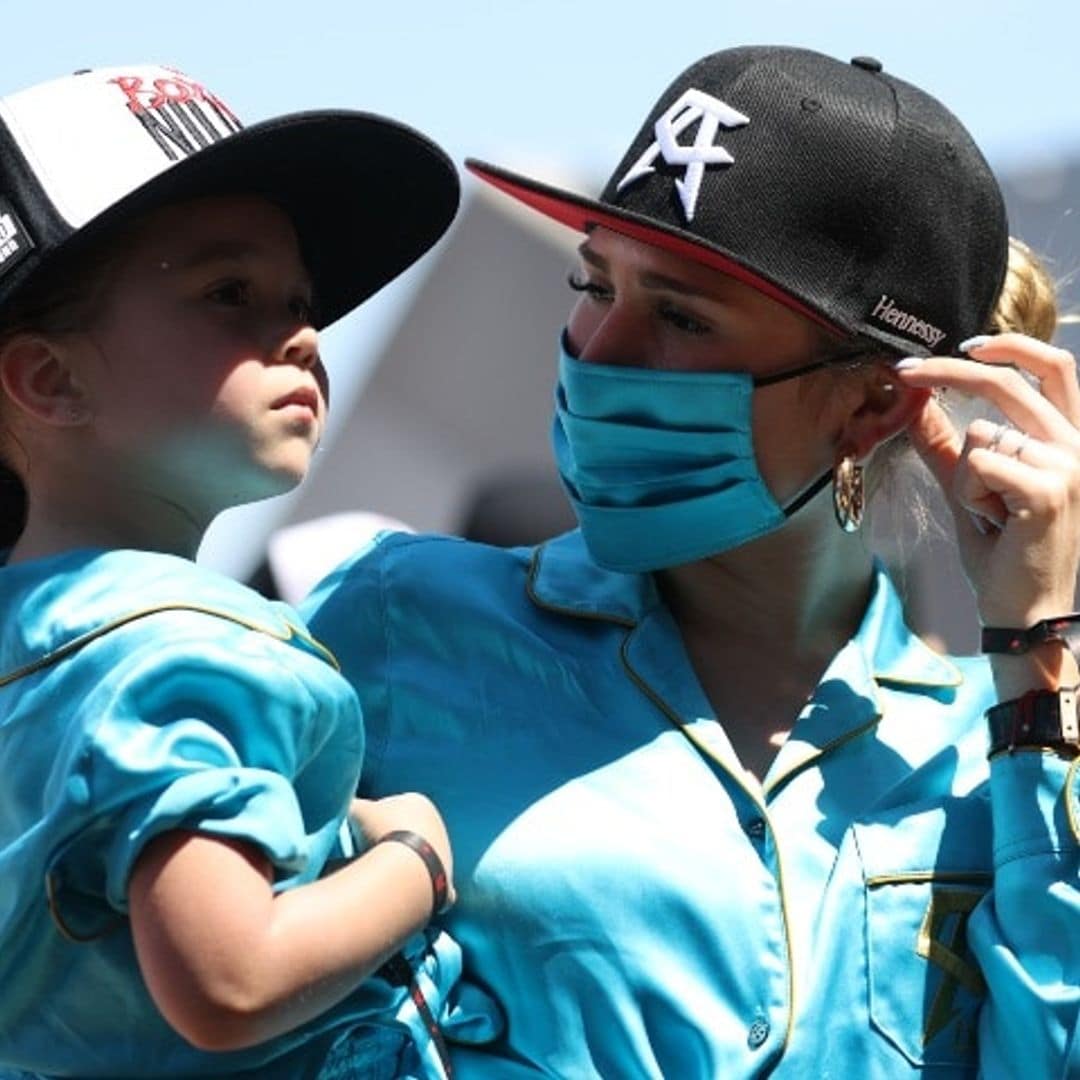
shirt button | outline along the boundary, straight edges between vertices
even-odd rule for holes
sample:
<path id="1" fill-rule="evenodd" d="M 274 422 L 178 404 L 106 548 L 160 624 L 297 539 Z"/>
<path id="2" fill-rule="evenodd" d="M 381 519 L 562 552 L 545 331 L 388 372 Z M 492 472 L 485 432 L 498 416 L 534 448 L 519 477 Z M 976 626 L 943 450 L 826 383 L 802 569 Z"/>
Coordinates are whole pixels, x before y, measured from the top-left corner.
<path id="1" fill-rule="evenodd" d="M 745 824 L 745 830 L 747 835 L 754 840 L 759 840 L 764 837 L 766 830 L 765 822 L 760 818 L 754 818 Z"/>
<path id="2" fill-rule="evenodd" d="M 751 1049 L 758 1049 L 765 1043 L 768 1038 L 770 1031 L 770 1025 L 766 1020 L 759 1018 L 749 1028 L 747 1041 L 748 1045 Z"/>

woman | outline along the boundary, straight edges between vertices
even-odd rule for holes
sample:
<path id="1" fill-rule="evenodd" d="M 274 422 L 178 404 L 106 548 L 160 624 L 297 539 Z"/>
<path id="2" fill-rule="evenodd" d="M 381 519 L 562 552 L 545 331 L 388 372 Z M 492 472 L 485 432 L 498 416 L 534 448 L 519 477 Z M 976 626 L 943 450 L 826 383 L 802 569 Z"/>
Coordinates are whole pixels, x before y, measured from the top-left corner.
<path id="1" fill-rule="evenodd" d="M 0 983 L 0 1072 L 92 1077 L 177 1076 L 340 1077 L 445 1076 L 436 1022 L 461 966 L 456 945 L 423 929 L 452 896 L 450 847 L 440 815 L 422 795 L 353 799 L 365 739 L 355 695 L 291 609 L 194 565 L 195 550 L 214 515 L 231 506 L 288 491 L 305 476 L 326 421 L 325 379 L 316 330 L 346 313 L 423 254 L 451 222 L 459 193 L 454 168 L 435 145 L 394 121 L 350 111 L 284 116 L 244 130 L 221 99 L 177 70 L 147 65 L 88 71 L 0 99 L 0 198 L 6 239 L 0 264 L 0 447 L 6 551 L 0 565 Z M 363 832 L 367 851 L 355 856 L 349 820 Z"/>
<path id="2" fill-rule="evenodd" d="M 323 582 L 305 609 L 360 693 L 372 740 L 363 789 L 390 791 L 407 775 L 442 806 L 455 842 L 460 902 L 448 921 L 464 947 L 467 968 L 502 1000 L 509 1024 L 500 1043 L 458 1053 L 460 1076 L 638 1077 L 1063 1075 L 1077 1044 L 1080 961 L 1075 703 L 1076 666 L 1056 618 L 1072 611 L 1080 540 L 1080 398 L 1071 356 L 1022 334 L 1054 320 L 1038 269 L 1009 237 L 999 189 L 968 133 L 940 103 L 863 57 L 846 64 L 795 48 L 740 48 L 703 58 L 664 92 L 597 202 L 474 162 L 479 177 L 586 234 L 569 285 L 578 295 L 562 338 L 553 437 L 557 464 L 582 528 L 534 550 L 502 551 L 448 539 L 388 536 Z M 908 631 L 897 591 L 861 538 L 862 468 L 880 469 L 905 433 L 946 491 L 989 658 L 945 658 Z M 954 429 L 931 388 L 969 392 L 1000 409 L 1007 422 Z"/>

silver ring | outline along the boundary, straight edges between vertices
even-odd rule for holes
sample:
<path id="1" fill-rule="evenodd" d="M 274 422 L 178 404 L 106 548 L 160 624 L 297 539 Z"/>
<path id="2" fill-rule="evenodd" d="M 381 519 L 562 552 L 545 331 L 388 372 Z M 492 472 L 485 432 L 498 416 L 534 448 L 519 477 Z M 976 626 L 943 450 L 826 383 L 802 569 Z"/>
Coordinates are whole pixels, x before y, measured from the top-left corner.
<path id="1" fill-rule="evenodd" d="M 1005 434 L 1010 428 L 1005 424 L 998 424 L 995 429 L 987 445 L 988 451 L 997 451 L 998 448 Z"/>
<path id="2" fill-rule="evenodd" d="M 1030 436 L 1022 431 L 1020 439 L 1010 456 L 1019 461 L 1021 458 L 1021 454 L 1030 440 Z"/>

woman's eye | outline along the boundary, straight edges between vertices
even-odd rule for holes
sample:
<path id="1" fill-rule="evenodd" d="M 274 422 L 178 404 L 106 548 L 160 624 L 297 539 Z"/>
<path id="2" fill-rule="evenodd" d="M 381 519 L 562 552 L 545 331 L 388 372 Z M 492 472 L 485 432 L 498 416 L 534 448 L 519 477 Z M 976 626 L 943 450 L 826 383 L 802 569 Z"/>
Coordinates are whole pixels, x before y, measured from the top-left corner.
<path id="1" fill-rule="evenodd" d="M 220 283 L 208 291 L 207 295 L 209 299 L 226 306 L 243 306 L 247 304 L 249 299 L 249 289 L 246 282 L 237 280 Z"/>
<path id="2" fill-rule="evenodd" d="M 613 298 L 613 291 L 608 287 L 587 279 L 581 279 L 570 273 L 567 279 L 567 283 L 572 290 L 579 293 L 583 293 L 595 300 L 607 301 Z"/>
<path id="3" fill-rule="evenodd" d="M 697 318 L 668 303 L 663 303 L 660 307 L 660 314 L 667 322 L 682 332 L 694 335 L 703 335 L 709 333 L 711 328 L 708 324 Z"/>

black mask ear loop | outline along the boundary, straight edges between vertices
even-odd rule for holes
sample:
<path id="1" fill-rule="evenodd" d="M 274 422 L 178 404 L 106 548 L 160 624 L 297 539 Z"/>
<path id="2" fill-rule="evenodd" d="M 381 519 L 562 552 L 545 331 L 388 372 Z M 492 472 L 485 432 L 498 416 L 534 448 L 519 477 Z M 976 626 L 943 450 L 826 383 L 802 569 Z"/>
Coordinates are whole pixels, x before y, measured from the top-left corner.
<path id="1" fill-rule="evenodd" d="M 764 376 L 754 377 L 752 381 L 755 388 L 768 386 L 801 376 L 831 365 L 835 359 L 830 357 L 795 368 Z M 807 503 L 830 483 L 832 476 L 831 468 L 818 478 L 791 502 L 786 506 L 781 508 L 785 517 L 789 518 Z"/>
<path id="2" fill-rule="evenodd" d="M 781 509 L 786 518 L 789 518 L 821 491 L 831 482 L 833 473 L 831 469 L 824 473 L 790 503 Z"/>
<path id="3" fill-rule="evenodd" d="M 753 377 L 752 382 L 755 388 L 768 386 L 792 379 L 826 367 L 835 362 L 831 358 L 821 359 L 799 367 L 788 369 L 768 375 Z"/>

